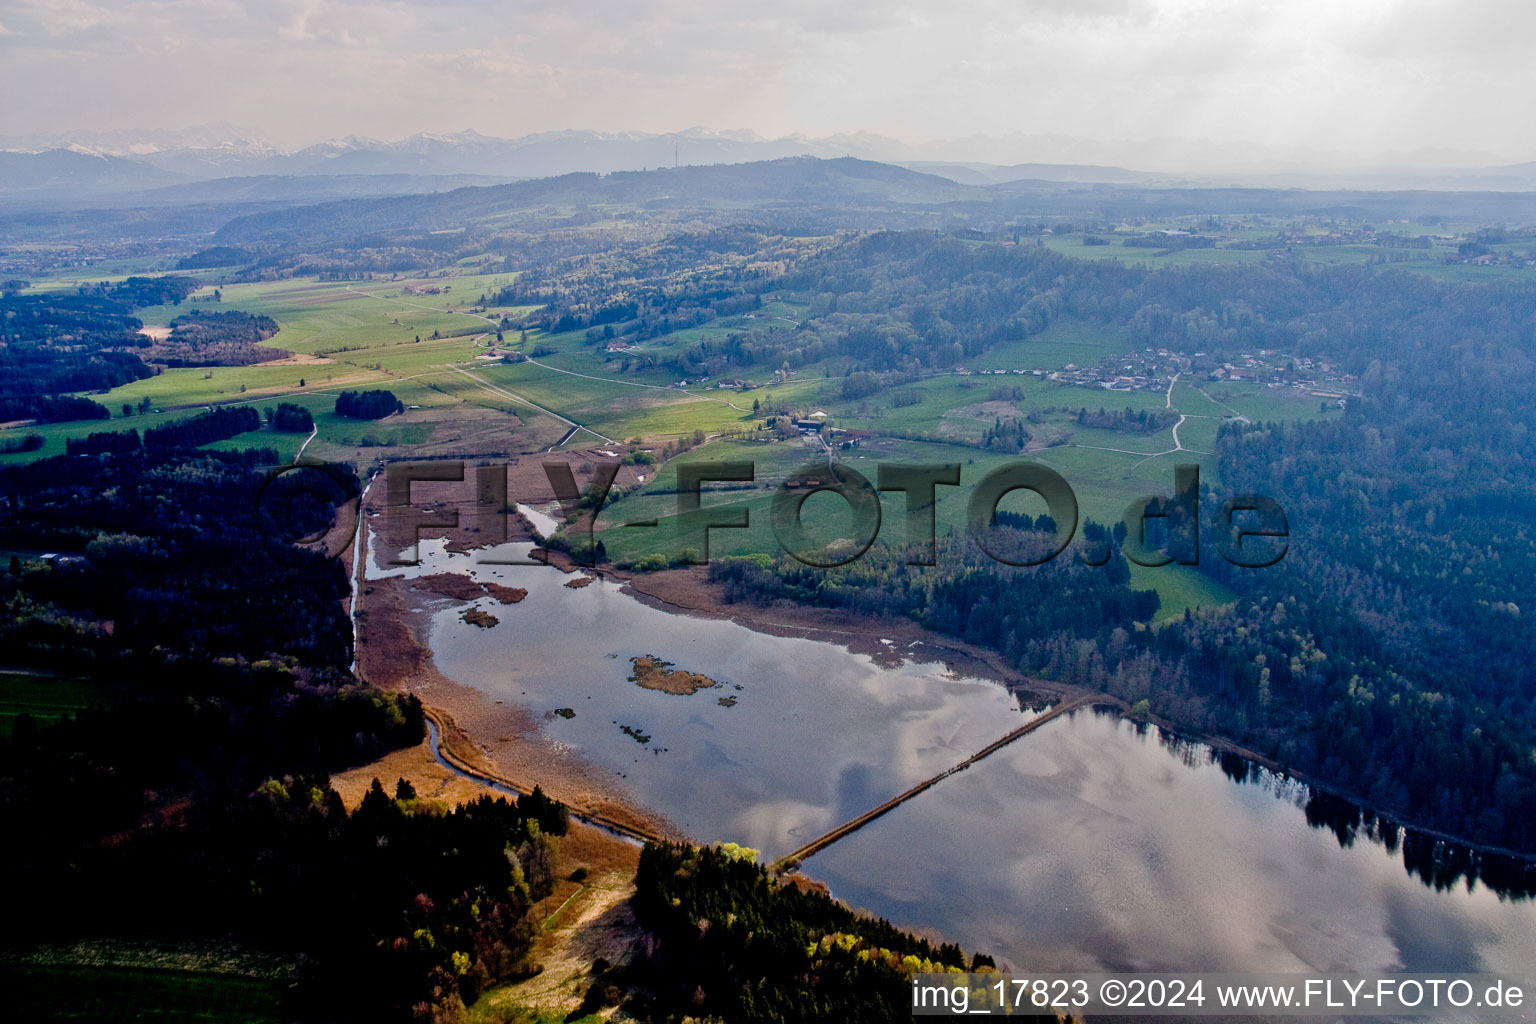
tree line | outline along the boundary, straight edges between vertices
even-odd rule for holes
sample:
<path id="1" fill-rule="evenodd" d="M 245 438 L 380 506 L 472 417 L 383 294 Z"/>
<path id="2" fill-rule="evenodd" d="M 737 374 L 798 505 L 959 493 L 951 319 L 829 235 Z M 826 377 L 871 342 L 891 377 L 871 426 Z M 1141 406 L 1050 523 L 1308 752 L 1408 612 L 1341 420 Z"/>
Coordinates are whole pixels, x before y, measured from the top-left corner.
<path id="1" fill-rule="evenodd" d="M 365 391 L 342 391 L 336 398 L 334 410 L 337 415 L 355 419 L 376 420 L 404 410 L 404 405 L 391 391 L 381 389 Z"/>
<path id="2" fill-rule="evenodd" d="M 534 931 L 527 912 L 553 883 L 551 838 L 565 832 L 565 810 L 538 792 L 513 802 L 486 799 L 450 812 L 399 784 L 392 797 L 377 784 L 351 815 L 329 785 L 327 773 L 371 760 L 424 737 L 424 713 L 416 697 L 375 691 L 351 677 L 346 573 L 336 560 L 292 547 L 260 520 L 269 454 L 144 447 L 91 460 L 59 457 L 0 471 L 0 529 L 14 548 L 61 552 L 52 562 L 15 555 L 0 576 L 0 639 L 10 663 L 92 678 L 102 693 L 101 704 L 45 725 L 22 713 L 0 745 L 0 828 L 28 842 L 0 844 L 0 870 L 30 882 L 7 906 L 11 925 L 30 938 L 228 936 L 305 962 L 288 1014 L 337 1019 L 454 1019 L 485 986 L 524 971 Z M 324 528 L 332 510 L 301 502 L 290 506 L 300 531 Z"/>
<path id="3" fill-rule="evenodd" d="M 130 452 L 142 446 L 149 448 L 194 447 L 232 438 L 242 433 L 261 429 L 262 417 L 252 406 L 224 406 L 187 418 L 145 429 L 141 440 L 138 430 L 91 433 L 82 438 L 67 438 L 66 449 L 68 455 L 93 455 Z"/>

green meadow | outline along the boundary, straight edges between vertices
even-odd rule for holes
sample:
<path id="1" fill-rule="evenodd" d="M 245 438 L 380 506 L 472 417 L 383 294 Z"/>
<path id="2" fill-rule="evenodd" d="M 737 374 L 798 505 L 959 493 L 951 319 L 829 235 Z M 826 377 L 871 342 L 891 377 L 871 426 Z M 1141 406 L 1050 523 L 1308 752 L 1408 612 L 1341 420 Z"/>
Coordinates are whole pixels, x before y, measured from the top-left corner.
<path id="1" fill-rule="evenodd" d="M 676 469 L 681 464 L 749 461 L 755 465 L 755 483 L 704 483 L 702 505 L 747 514 L 748 527 L 709 529 L 707 551 L 711 558 L 758 553 L 776 554 L 782 549 L 771 526 L 771 503 L 786 475 L 799 471 L 826 474 L 827 454 L 797 438 L 781 442 L 719 442 L 687 453 L 668 463 L 645 485 L 608 504 L 598 516 L 595 536 L 603 541 L 609 559 L 627 564 L 654 554 L 671 561 L 690 548 L 701 555 L 707 548 L 703 529 L 683 526 L 676 490 Z M 986 453 L 971 447 L 881 438 L 838 453 L 838 463 L 877 484 L 879 464 L 959 464 L 962 470 L 960 486 L 937 488 L 935 519 L 937 533 L 965 533 L 971 488 L 991 471 L 1022 456 L 1060 472 L 1072 487 L 1078 502 L 1079 518 L 1112 525 L 1136 497 L 1171 492 L 1175 463 L 1194 463 L 1207 474 L 1209 459 L 1183 454 L 1152 459 L 1081 448 L 1056 448 L 1023 456 Z M 1182 614 L 1185 608 L 1218 604 L 1230 598 L 1224 589 L 1187 566 L 1148 568 L 1134 566 L 1133 579 L 1137 588 L 1158 590 L 1164 616 Z M 824 544 L 853 537 L 853 516 L 843 499 L 824 491 L 805 500 L 800 516 L 813 542 Z M 898 491 L 881 494 L 882 517 L 879 538 L 897 545 L 905 540 L 905 498 Z M 1006 496 L 1000 508 L 1039 516 L 1047 510 L 1042 498 L 1021 490 Z M 656 526 L 627 525 L 655 520 Z"/>
<path id="2" fill-rule="evenodd" d="M 0 736 L 12 736 L 16 718 L 25 713 L 41 723 L 54 722 L 88 707 L 108 705 L 119 696 L 110 686 L 84 679 L 35 673 L 0 672 Z"/>
<path id="3" fill-rule="evenodd" d="M 699 530 L 678 532 L 675 467 L 689 462 L 743 459 L 757 463 L 758 483 L 749 487 L 706 485 L 706 504 L 738 507 L 749 514 L 750 528 L 710 531 L 711 556 L 778 551 L 768 513 L 776 486 L 791 470 L 828 463 L 819 442 L 797 438 L 775 442 L 737 440 L 779 409 L 827 411 L 837 427 L 872 434 L 835 455 L 840 464 L 875 479 L 879 462 L 961 463 L 963 487 L 941 488 L 936 512 L 939 531 L 964 531 L 969 485 L 1008 460 L 1031 458 L 1060 472 L 1074 488 L 1082 517 L 1113 524 L 1135 498 L 1171 489 L 1174 464 L 1197 463 L 1208 479 L 1221 420 L 1239 415 L 1257 421 L 1334 415 L 1306 393 L 1247 384 L 1180 379 L 1171 392 L 1115 391 L 1057 383 L 1031 373 L 983 374 L 977 370 L 1057 370 L 1071 364 L 1088 368 L 1127 349 L 1121 332 L 1065 315 L 1031 338 L 1002 345 L 968 362 L 969 374 L 942 373 L 856 399 L 843 399 L 840 367 L 804 366 L 782 382 L 772 366 L 733 369 L 731 375 L 767 384 L 744 392 L 692 380 L 684 389 L 666 368 L 623 370 L 624 361 L 646 356 L 665 361 L 701 341 L 747 330 L 792 330 L 810 304 L 786 293 L 756 310 L 641 342 L 627 351 L 611 353 L 580 331 L 494 334 L 501 314 L 518 317 L 528 310 L 490 304 L 482 316 L 478 302 L 510 282 L 511 274 L 481 275 L 469 260 L 456 273 L 343 283 L 304 278 L 230 285 L 203 271 L 204 288 L 180 306 L 143 309 L 144 322 L 162 325 L 189 309 L 236 309 L 272 316 L 281 329 L 267 344 L 295 357 L 255 366 L 177 369 L 94 396 L 113 411 L 112 421 L 28 427 L 46 438 L 42 452 L 0 455 L 0 464 L 61 453 L 68 438 L 104 429 L 145 428 L 221 403 L 249 403 L 261 409 L 296 401 L 315 415 L 315 437 L 259 430 L 210 446 L 224 450 L 269 446 L 285 461 L 299 454 L 342 462 L 405 457 L 451 442 L 476 451 L 541 451 L 558 444 L 576 448 L 639 439 L 649 447 L 702 434 L 713 440 L 665 465 L 639 489 L 613 502 L 599 515 L 598 528 L 611 558 L 622 563 L 706 546 Z M 1189 568 L 1132 568 L 1136 586 L 1158 590 L 1166 616 L 1226 599 L 1222 589 Z M 1078 425 L 1077 409 L 1185 413 L 1178 452 L 1170 428 L 1144 434 Z M 347 421 L 331 411 L 338 391 L 382 387 L 395 392 L 408 412 L 374 422 Z M 1068 235 L 1044 243 L 1075 256 L 1148 260 L 1264 258 L 1261 251 L 1195 250 L 1154 258 L 1152 250 L 1086 246 Z M 853 532 L 842 500 L 822 493 L 806 501 L 803 516 L 812 536 L 828 542 Z M 1009 418 L 1026 418 L 1031 441 L 1026 452 L 984 448 L 985 431 Z M 901 540 L 903 498 L 884 495 L 884 540 Z M 1024 491 L 1005 498 L 1004 507 L 1039 514 Z M 500 355 L 537 351 L 535 359 L 506 363 Z M 658 527 L 626 527 L 624 523 L 652 519 Z M 144 398 L 155 412 L 136 412 Z"/>
<path id="4" fill-rule="evenodd" d="M 0 984 L 4 985 L 12 1020 L 35 1022 L 134 1022 L 140 1024 L 274 1024 L 282 1019 L 283 986 L 278 983 L 243 977 L 164 969 L 91 966 L 62 966 L 0 965 Z"/>
<path id="5" fill-rule="evenodd" d="M 1106 357 L 1127 351 L 1127 343 L 1115 330 L 1091 324 L 1070 316 L 1064 316 L 1055 320 L 1042 331 L 1026 339 L 1006 343 L 982 354 L 970 364 L 977 369 L 1042 369 L 1047 371 L 1058 370 L 1071 363 L 1083 366 L 1094 366 Z"/>

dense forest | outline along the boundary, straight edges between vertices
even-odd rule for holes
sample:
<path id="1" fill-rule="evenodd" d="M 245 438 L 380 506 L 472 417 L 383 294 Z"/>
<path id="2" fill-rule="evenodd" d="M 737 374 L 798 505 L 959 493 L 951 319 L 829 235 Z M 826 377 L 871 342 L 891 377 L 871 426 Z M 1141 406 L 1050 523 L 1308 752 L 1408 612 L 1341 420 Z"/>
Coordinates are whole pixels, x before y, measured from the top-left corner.
<path id="1" fill-rule="evenodd" d="M 1027 336 L 1064 311 L 1123 332 L 1131 344 L 1216 355 L 1268 348 L 1330 360 L 1360 376 L 1364 396 L 1339 419 L 1309 423 L 1226 425 L 1217 448 L 1217 473 L 1227 494 L 1260 493 L 1280 501 L 1291 521 L 1290 555 L 1271 570 L 1233 570 L 1207 545 L 1202 569 L 1239 590 L 1236 604 L 1155 629 L 1128 629 L 1140 615 L 1093 620 L 1115 625 L 1092 644 L 1075 643 L 1072 631 L 1035 630 L 1033 605 L 1010 604 L 1001 617 L 1019 629 L 985 627 L 1015 581 L 999 572 L 985 585 L 947 592 L 930 570 L 884 575 L 885 561 L 825 572 L 786 562 L 732 593 L 844 603 L 907 615 L 916 603 L 923 622 L 1000 647 L 1025 668 L 1118 694 L 1186 727 L 1225 735 L 1419 824 L 1496 845 L 1536 851 L 1536 697 L 1530 682 L 1536 635 L 1529 611 L 1536 600 L 1536 394 L 1528 387 L 1536 345 L 1536 288 L 1526 285 L 1434 284 L 1412 275 L 1357 267 L 1183 267 L 1153 271 L 911 235 L 861 238 L 790 274 L 797 287 L 826 291 L 825 314 L 784 335 L 764 336 L 792 359 L 842 354 L 873 367 L 945 365 L 1010 337 Z M 1081 411 L 1084 424 L 1137 429 L 1143 414 Z M 994 445 L 1017 440 L 1001 418 L 986 438 Z M 748 567 L 720 568 L 726 582 Z"/>
<path id="2" fill-rule="evenodd" d="M 231 438 L 239 434 L 260 429 L 263 419 L 254 407 L 246 405 L 216 408 L 188 419 L 176 421 L 147 429 L 144 434 L 144 445 L 151 447 L 196 447 L 217 441 Z"/>
<path id="3" fill-rule="evenodd" d="M 43 396 L 0 399 L 0 418 L 11 420 L 30 418 L 47 423 L 110 418 L 111 412 L 104 405 L 89 399 L 71 395 Z"/>
<path id="4" fill-rule="evenodd" d="M 6 290 L 0 297 L 0 420 L 31 418 L 47 421 L 107 418 L 105 407 L 83 398 L 58 397 L 65 392 L 104 390 L 153 375 L 155 371 L 132 350 L 145 347 L 149 340 L 138 333 L 142 323 L 130 314 L 136 309 L 162 303 L 178 304 L 198 286 L 194 280 L 178 277 L 131 277 L 120 282 L 82 287 L 73 292 L 27 292 Z"/>
<path id="5" fill-rule="evenodd" d="M 355 419 L 378 420 L 403 410 L 405 405 L 390 391 L 381 389 L 365 391 L 344 391 L 337 395 L 334 410 L 337 415 Z"/>
<path id="6" fill-rule="evenodd" d="M 279 324 L 270 317 L 233 310 L 213 311 L 193 310 L 170 321 L 171 335 L 152 346 L 151 358 L 167 366 L 237 366 L 257 363 L 292 355 L 284 350 L 259 344 L 277 334 Z"/>
<path id="7" fill-rule="evenodd" d="M 672 236 L 661 242 L 624 245 L 600 254 L 584 252 L 548 261 L 520 273 L 514 282 L 491 297 L 498 304 L 540 306 L 528 323 L 556 332 L 590 328 L 588 340 L 594 343 L 622 337 L 640 341 L 709 322 L 720 316 L 749 312 L 759 306 L 758 290 L 788 267 L 825 248 L 826 240 L 774 237 L 753 230 L 724 230 Z"/>
<path id="8" fill-rule="evenodd" d="M 59 293 L 5 295 L 0 302 L 0 398 L 13 413 L 30 405 L 39 419 L 62 419 L 69 408 L 49 405 L 39 400 L 64 392 L 105 389 L 153 375 L 151 370 L 132 350 L 145 340 L 137 334 L 140 324 L 126 304 L 108 296 Z"/>
<path id="9" fill-rule="evenodd" d="M 788 599 L 798 604 L 844 608 L 868 614 L 909 618 L 927 627 L 1001 650 L 1030 671 L 1046 671 L 1060 652 L 1075 651 L 1083 639 L 1126 645 L 1127 625 L 1145 625 L 1159 606 L 1155 592 L 1131 590 L 1129 568 L 1119 553 L 1103 566 L 1087 566 L 1069 552 L 1033 569 L 1002 564 L 967 541 L 948 536 L 937 539 L 933 565 L 918 569 L 907 564 L 910 552 L 876 544 L 864 556 L 834 570 L 814 568 L 788 557 L 749 556 L 711 560 L 709 578 L 723 584 L 727 601 Z M 1044 516 L 1045 524 L 1018 529 L 1005 520 L 996 525 L 992 547 L 1005 554 L 1036 557 L 1053 546 L 1055 526 Z M 1082 532 L 1101 546 L 1109 544 L 1110 532 L 1090 522 Z"/>
<path id="10" fill-rule="evenodd" d="M 857 915 L 825 895 L 775 880 L 753 860 L 753 852 L 725 847 L 698 848 L 652 844 L 643 851 L 636 880 L 635 910 L 642 924 L 658 937 L 656 952 L 646 961 L 613 971 L 617 982 L 638 974 L 656 994 L 656 1005 L 635 1007 L 649 1012 L 646 1019 L 709 1018 L 749 1024 L 796 1021 L 904 1021 L 911 1018 L 910 974 L 992 969 L 993 961 L 980 953 L 968 959 L 955 944 L 935 945 L 898 930 L 885 921 Z"/>
<path id="11" fill-rule="evenodd" d="M 276 431 L 308 433 L 315 426 L 312 413 L 306 407 L 293 403 L 280 403 L 274 408 L 269 407 L 265 412 L 265 416 L 270 426 Z"/>
<path id="12" fill-rule="evenodd" d="M 549 884 L 552 859 L 544 837 L 564 831 L 564 811 L 537 795 L 512 805 L 489 800 L 448 813 L 399 786 L 393 799 L 378 788 L 349 816 L 327 784 L 327 773 L 421 740 L 425 726 L 418 701 L 362 687 L 348 672 L 351 631 L 342 604 L 348 583 L 338 563 L 289 546 L 259 518 L 269 452 L 215 453 L 141 447 L 123 454 L 45 460 L 0 473 L 0 528 L 12 548 L 59 551 L 52 561 L 15 556 L 0 577 L 0 637 L 10 665 L 76 673 L 100 689 L 101 705 L 45 726 L 22 714 L 0 746 L 0 819 L 11 842 L 0 843 L 0 863 L 9 876 L 30 880 L 9 904 L 9 920 L 19 932 L 42 937 L 224 935 L 308 959 L 290 1013 L 361 1019 L 451 1016 L 484 985 L 522 970 L 531 935 L 526 911 Z M 329 508 L 284 501 L 301 533 L 329 520 Z"/>
<path id="13" fill-rule="evenodd" d="M 252 406 L 232 406 L 212 409 L 193 417 L 173 421 L 146 429 L 141 439 L 137 429 L 112 432 L 93 432 L 82 438 L 71 438 L 65 443 L 69 455 L 88 455 L 129 452 L 142 445 L 151 448 L 186 447 L 193 448 L 262 428 L 262 417 Z"/>

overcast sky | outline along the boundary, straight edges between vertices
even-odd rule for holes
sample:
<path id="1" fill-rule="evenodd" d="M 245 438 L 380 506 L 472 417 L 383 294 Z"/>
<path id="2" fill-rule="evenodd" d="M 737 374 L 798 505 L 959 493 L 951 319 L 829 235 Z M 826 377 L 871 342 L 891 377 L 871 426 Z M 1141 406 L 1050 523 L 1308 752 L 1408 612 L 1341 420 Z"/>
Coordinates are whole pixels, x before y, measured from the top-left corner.
<path id="1" fill-rule="evenodd" d="M 247 127 L 288 148 L 350 133 L 392 139 L 420 131 L 476 130 L 506 136 L 567 128 L 668 131 L 694 126 L 750 129 L 768 135 L 870 131 L 913 141 L 1016 133 L 1130 142 L 1157 137 L 1241 142 L 1365 156 L 1430 149 L 1472 151 L 1498 161 L 1535 160 L 1536 3 L 1522 0 L 950 0 L 932 4 L 893 0 L 525 0 L 410 0 L 369 4 L 334 0 L 0 0 L 0 136 L 68 129 L 173 128 L 216 120 Z"/>

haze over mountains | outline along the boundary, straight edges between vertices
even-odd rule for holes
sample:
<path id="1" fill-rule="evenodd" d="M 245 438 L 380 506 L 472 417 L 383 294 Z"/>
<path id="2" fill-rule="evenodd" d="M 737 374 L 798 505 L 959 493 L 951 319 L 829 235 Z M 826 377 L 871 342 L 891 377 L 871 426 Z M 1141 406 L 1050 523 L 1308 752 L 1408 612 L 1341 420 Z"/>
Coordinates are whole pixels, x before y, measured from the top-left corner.
<path id="1" fill-rule="evenodd" d="M 147 202 L 226 200 L 295 189 L 305 198 L 440 191 L 468 184 L 488 184 L 581 171 L 603 173 L 673 166 L 751 162 L 794 156 L 851 157 L 898 164 L 974 186 L 1024 180 L 1153 185 L 1387 189 L 1536 190 L 1536 163 L 1488 166 L 1486 154 L 1430 150 L 1365 159 L 1252 145 L 1161 139 L 1133 145 L 1044 136 L 981 137 L 916 145 L 870 133 L 766 138 L 749 131 L 715 131 L 699 128 L 674 133 L 561 131 L 504 139 L 467 131 L 451 134 L 420 133 L 394 142 L 348 136 L 286 152 L 255 134 L 222 123 L 166 132 L 128 130 L 0 137 L 0 196 L 46 201 L 132 195 Z M 272 179 L 262 183 L 206 185 L 228 179 Z"/>

